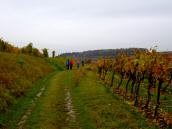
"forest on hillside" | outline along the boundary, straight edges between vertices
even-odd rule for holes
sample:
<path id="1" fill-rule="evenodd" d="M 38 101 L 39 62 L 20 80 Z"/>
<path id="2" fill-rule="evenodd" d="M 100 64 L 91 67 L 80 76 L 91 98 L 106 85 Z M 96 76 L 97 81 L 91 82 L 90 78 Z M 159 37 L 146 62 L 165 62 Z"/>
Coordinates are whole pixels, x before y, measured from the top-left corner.
<path id="1" fill-rule="evenodd" d="M 145 48 L 125 48 L 127 49 L 122 48 L 120 49 L 104 49 L 96 50 L 92 50 L 81 52 L 80 52 L 64 53 L 58 56 L 63 57 L 72 57 L 76 58 L 89 59 L 97 59 L 101 57 L 115 57 L 120 54 L 123 54 L 132 55 L 136 52 L 134 51 L 147 51 L 147 49 Z"/>

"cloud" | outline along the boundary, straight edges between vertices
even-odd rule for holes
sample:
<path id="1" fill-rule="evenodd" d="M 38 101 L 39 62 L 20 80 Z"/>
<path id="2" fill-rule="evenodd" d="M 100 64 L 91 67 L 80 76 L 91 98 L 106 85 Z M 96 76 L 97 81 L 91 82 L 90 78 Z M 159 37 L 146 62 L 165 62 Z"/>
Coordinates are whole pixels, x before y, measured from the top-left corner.
<path id="1" fill-rule="evenodd" d="M 142 1 L 134 0 L 89 0 L 85 1 L 77 0 L 62 0 L 64 1 L 56 0 L 29 0 L 31 1 L 16 0 L 12 1 L 10 0 L 1 1 L 0 10 L 0 14 L 1 18 L 0 23 L 0 36 L 5 38 L 7 40 L 15 43 L 20 46 L 25 45 L 25 43 L 32 41 L 37 47 L 41 48 L 46 47 L 52 49 L 56 49 L 59 51 L 80 51 L 90 49 L 132 47 L 152 47 L 154 44 L 159 46 L 161 51 L 167 49 L 172 50 L 172 46 L 170 45 L 172 41 L 171 35 L 172 31 L 172 7 L 171 9 L 172 1 L 170 0 L 146 0 Z"/>

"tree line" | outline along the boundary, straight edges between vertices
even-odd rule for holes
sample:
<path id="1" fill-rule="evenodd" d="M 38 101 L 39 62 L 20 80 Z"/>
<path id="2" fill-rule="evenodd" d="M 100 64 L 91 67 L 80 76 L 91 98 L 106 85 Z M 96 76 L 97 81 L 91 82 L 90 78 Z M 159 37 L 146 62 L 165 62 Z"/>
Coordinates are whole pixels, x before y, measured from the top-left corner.
<path id="1" fill-rule="evenodd" d="M 5 52 L 19 54 L 23 54 L 32 55 L 38 57 L 49 57 L 48 50 L 47 48 L 42 49 L 42 51 L 41 51 L 37 48 L 33 47 L 33 43 L 27 43 L 29 44 L 21 48 L 16 47 L 9 43 L 10 42 L 4 41 L 1 37 L 0 39 L 0 52 Z M 55 51 L 52 51 L 52 56 L 54 59 L 55 55 Z"/>
<path id="2" fill-rule="evenodd" d="M 135 50 L 145 51 L 148 49 L 142 48 L 123 48 L 119 49 L 104 49 L 96 50 L 92 50 L 81 52 L 80 52 L 64 53 L 59 56 L 66 57 L 70 57 L 68 56 L 72 57 L 77 58 L 93 59 L 97 59 L 101 57 L 116 57 L 118 54 L 123 53 L 127 54 L 128 55 L 133 55 Z"/>

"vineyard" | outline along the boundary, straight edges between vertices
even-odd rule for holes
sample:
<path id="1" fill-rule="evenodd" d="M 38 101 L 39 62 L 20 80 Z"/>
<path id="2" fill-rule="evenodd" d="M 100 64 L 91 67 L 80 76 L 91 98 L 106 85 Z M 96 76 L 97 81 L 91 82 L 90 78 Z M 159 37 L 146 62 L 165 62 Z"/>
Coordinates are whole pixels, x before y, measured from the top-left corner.
<path id="1" fill-rule="evenodd" d="M 172 123 L 172 100 L 171 102 L 172 94 L 172 61 L 170 55 L 163 55 L 159 53 L 154 49 L 150 49 L 149 51 L 136 51 L 134 55 L 130 56 L 123 54 L 119 54 L 116 58 L 112 59 L 110 58 L 106 58 L 98 60 L 97 65 L 98 71 L 98 75 L 101 79 L 112 91 L 120 96 L 128 103 L 132 105 L 139 112 L 146 117 L 150 121 L 156 124 L 162 128 L 165 127 L 171 127 Z"/>

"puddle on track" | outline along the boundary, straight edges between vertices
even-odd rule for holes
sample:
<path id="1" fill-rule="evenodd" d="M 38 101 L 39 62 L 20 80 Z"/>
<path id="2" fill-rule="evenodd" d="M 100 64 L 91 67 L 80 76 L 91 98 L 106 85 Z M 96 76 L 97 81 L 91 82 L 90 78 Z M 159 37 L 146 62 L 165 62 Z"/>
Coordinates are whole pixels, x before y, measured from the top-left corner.
<path id="1" fill-rule="evenodd" d="M 66 119 L 67 122 L 76 122 L 76 114 L 73 107 L 72 102 L 71 93 L 70 95 L 69 89 L 65 88 L 66 96 L 65 100 L 66 102 L 67 113 L 68 117 Z"/>

